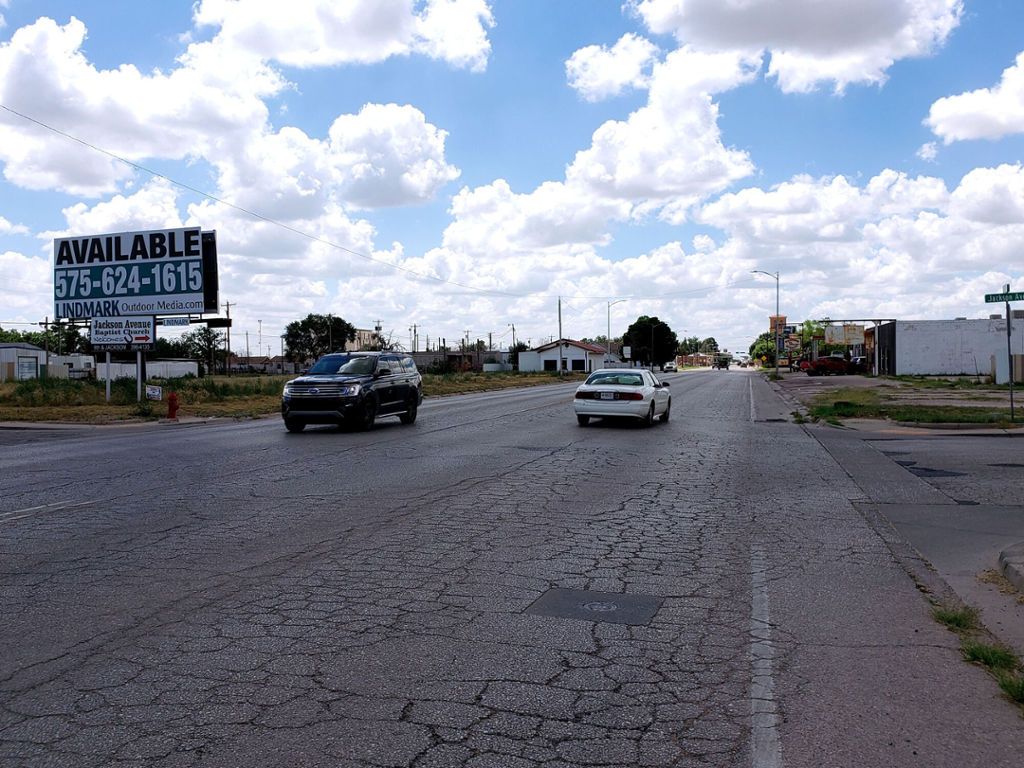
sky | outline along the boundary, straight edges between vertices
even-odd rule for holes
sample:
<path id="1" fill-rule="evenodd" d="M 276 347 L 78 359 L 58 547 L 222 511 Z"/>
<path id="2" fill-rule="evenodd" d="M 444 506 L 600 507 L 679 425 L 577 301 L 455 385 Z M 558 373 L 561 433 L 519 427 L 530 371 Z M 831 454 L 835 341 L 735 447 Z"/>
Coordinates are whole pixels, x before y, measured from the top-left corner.
<path id="1" fill-rule="evenodd" d="M 507 348 L 514 338 L 536 345 L 559 335 L 559 298 L 564 338 L 620 336 L 639 315 L 658 316 L 680 336 L 715 337 L 723 348 L 745 352 L 778 306 L 791 323 L 811 319 L 942 319 L 989 316 L 984 294 L 1024 288 L 1024 5 L 1016 0 L 299 0 L 96 1 L 0 0 L 0 326 L 25 330 L 53 313 L 53 238 L 198 225 L 217 232 L 222 303 L 231 303 L 233 351 L 279 353 L 284 326 L 311 313 L 334 313 L 361 329 L 377 325 L 410 350 L 415 326 L 419 346 L 469 337 Z"/>

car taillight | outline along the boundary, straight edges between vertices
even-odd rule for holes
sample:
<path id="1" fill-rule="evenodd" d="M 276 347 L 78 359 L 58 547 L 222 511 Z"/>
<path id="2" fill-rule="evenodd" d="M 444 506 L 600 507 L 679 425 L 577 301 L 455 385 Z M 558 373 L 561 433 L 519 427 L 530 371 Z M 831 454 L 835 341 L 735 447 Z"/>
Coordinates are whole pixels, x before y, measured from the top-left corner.
<path id="1" fill-rule="evenodd" d="M 644 400 L 643 394 L 639 393 L 624 393 L 619 395 L 619 399 L 632 400 Z"/>
<path id="2" fill-rule="evenodd" d="M 578 391 L 574 394 L 576 399 L 593 399 L 593 393 L 582 391 Z"/>

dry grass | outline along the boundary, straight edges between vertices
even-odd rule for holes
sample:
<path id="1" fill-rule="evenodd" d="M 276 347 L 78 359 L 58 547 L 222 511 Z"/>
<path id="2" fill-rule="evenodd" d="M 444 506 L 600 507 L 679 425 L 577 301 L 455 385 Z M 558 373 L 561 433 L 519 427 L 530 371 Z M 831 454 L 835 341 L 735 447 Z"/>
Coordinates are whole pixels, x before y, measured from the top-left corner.
<path id="1" fill-rule="evenodd" d="M 164 401 L 135 402 L 135 380 L 115 382 L 113 402 L 105 403 L 105 385 L 101 382 L 74 382 L 51 380 L 43 386 L 18 387 L 18 382 L 0 382 L 0 421 L 104 423 L 131 420 L 155 420 L 167 416 L 167 396 L 173 391 L 177 394 L 180 406 L 178 417 L 254 418 L 280 412 L 280 390 L 294 375 L 269 376 L 220 376 L 150 381 L 163 387 Z M 441 375 L 423 374 L 424 396 L 430 397 L 549 384 L 560 381 L 582 381 L 586 375 L 576 374 L 528 373 L 511 372 L 485 373 L 466 372 Z"/>

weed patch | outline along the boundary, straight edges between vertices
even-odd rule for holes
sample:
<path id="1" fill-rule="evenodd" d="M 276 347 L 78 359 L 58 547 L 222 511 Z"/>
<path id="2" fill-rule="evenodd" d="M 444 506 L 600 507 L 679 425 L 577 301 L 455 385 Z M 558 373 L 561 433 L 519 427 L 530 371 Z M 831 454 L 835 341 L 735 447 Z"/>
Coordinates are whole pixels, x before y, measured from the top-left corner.
<path id="1" fill-rule="evenodd" d="M 966 660 L 979 664 L 994 670 L 1016 670 L 1020 665 L 1019 659 L 1012 650 L 1002 646 L 990 645 L 986 643 L 974 641 L 965 641 L 962 646 L 962 651 Z"/>
<path id="2" fill-rule="evenodd" d="M 967 633 L 975 631 L 979 628 L 979 609 L 972 606 L 962 606 L 958 607 L 939 605 L 934 607 L 932 613 L 934 619 L 952 631 L 960 633 Z"/>
<path id="3" fill-rule="evenodd" d="M 1004 674 L 997 677 L 999 686 L 1010 699 L 1019 704 L 1024 704 L 1024 677 L 1018 674 Z"/>

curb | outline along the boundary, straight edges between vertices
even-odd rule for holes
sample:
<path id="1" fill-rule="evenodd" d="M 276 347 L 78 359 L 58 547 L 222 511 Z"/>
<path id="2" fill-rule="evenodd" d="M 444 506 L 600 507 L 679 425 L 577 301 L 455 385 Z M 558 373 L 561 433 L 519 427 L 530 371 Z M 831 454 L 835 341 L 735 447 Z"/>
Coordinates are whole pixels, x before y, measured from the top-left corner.
<path id="1" fill-rule="evenodd" d="M 997 427 L 990 423 L 976 422 L 955 422 L 949 423 L 927 422 L 909 422 L 897 421 L 892 422 L 900 426 L 928 429 L 955 430 L 979 430 L 986 429 L 1009 433 L 1021 427 Z"/>
<path id="2" fill-rule="evenodd" d="M 1000 554 L 999 561 L 1002 573 L 1020 592 L 1024 593 L 1024 542 L 1022 542 L 1004 549 Z"/>

